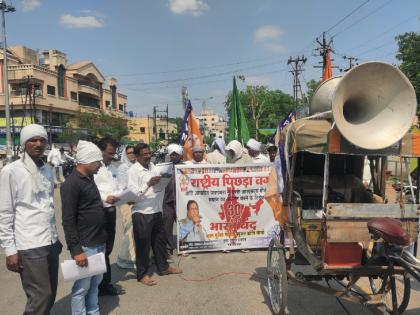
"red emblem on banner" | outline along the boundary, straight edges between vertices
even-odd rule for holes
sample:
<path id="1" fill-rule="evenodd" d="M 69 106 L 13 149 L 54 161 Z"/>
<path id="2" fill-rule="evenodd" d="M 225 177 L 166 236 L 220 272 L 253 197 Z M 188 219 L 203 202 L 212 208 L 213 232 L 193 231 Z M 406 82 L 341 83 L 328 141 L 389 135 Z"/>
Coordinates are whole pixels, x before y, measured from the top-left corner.
<path id="1" fill-rule="evenodd" d="M 246 205 L 239 203 L 238 199 L 233 188 L 228 188 L 228 196 L 225 201 L 221 207 L 221 212 L 218 213 L 220 218 L 226 222 L 226 230 L 235 233 L 240 229 L 248 229 L 250 225 L 249 219 L 253 211 L 257 215 L 264 201 L 263 199 L 259 199 L 255 204 Z"/>

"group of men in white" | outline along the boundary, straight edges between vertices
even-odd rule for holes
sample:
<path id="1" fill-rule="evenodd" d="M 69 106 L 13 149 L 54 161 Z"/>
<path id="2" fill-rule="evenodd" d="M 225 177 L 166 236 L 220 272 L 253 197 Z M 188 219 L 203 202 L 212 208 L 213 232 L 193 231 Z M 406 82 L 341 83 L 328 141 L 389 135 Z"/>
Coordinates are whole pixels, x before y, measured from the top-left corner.
<path id="1" fill-rule="evenodd" d="M 258 141 L 252 138 L 246 143 L 245 147 L 237 140 L 233 140 L 226 145 L 223 139 L 219 138 L 212 143 L 212 151 L 206 155 L 202 146 L 198 145 L 193 146 L 192 150 L 193 154 L 191 161 L 186 161 L 185 164 L 223 164 L 228 163 L 241 164 L 264 163 L 274 162 L 274 159 L 277 152 L 277 147 L 272 144 L 265 145 Z"/>
<path id="2" fill-rule="evenodd" d="M 71 314 L 99 314 L 98 295 L 120 295 L 125 291 L 111 283 L 110 255 L 114 246 L 116 217 L 119 210 L 124 229 L 123 242 L 118 255 L 117 265 L 123 268 L 136 268 L 137 281 L 147 286 L 156 285 L 150 265 L 150 250 L 153 250 L 155 270 L 160 275 L 178 274 L 182 272 L 179 268 L 168 265 L 174 249 L 172 230 L 176 221 L 175 188 L 174 175 L 164 189 L 158 188 L 162 177 L 154 171 L 155 165 L 151 162 L 152 152 L 147 144 L 140 143 L 135 146 L 126 146 L 118 169 L 112 164 L 118 145 L 113 139 L 106 137 L 95 143 L 79 140 L 75 157 L 76 167 L 60 186 L 63 230 L 68 249 L 72 258 L 79 267 L 88 267 L 88 256 L 104 252 L 107 273 L 77 280 L 73 284 L 71 295 Z M 59 259 L 62 247 L 57 234 L 53 195 L 55 183 L 62 173 L 54 171 L 43 159 L 48 137 L 45 129 L 41 125 L 31 124 L 22 129 L 20 139 L 24 152 L 20 159 L 5 166 L 0 173 L 0 244 L 6 255 L 6 265 L 9 270 L 20 274 L 21 282 L 27 298 L 24 314 L 49 314 L 54 303 L 57 291 Z M 183 162 L 183 148 L 177 144 L 170 144 L 167 148 L 167 159 L 174 164 L 185 164 L 266 163 L 274 160 L 273 145 L 266 155 L 262 153 L 262 143 L 250 138 L 245 149 L 239 141 L 233 140 L 226 147 L 223 139 L 216 139 L 212 146 L 212 152 L 205 154 L 203 146 L 192 146 L 192 160 Z M 48 162 L 57 168 L 68 157 L 55 148 L 48 157 Z M 137 199 L 129 204 L 119 204 L 121 191 L 130 190 Z"/>
<path id="3" fill-rule="evenodd" d="M 63 165 L 69 161 L 74 161 L 74 158 L 70 155 L 66 153 L 63 147 L 59 149 L 53 146 L 52 144 L 52 147 L 47 157 L 47 162 L 54 167 L 54 171 L 53 173 L 55 180 L 55 184 L 59 183 L 64 182 Z"/>

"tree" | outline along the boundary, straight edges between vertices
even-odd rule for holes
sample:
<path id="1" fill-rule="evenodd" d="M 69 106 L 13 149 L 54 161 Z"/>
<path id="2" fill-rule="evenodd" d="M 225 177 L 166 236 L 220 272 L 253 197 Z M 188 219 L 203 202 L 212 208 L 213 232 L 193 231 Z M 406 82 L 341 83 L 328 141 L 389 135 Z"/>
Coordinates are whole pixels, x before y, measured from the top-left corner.
<path id="1" fill-rule="evenodd" d="M 177 118 L 169 118 L 169 122 L 171 123 L 175 123 L 176 125 L 176 130 L 175 132 L 171 132 L 168 136 L 168 143 L 177 143 L 179 142 L 180 134 L 181 134 L 183 118 L 179 117 L 175 117 Z"/>
<path id="2" fill-rule="evenodd" d="M 245 117 L 249 118 L 248 121 L 248 127 L 251 135 L 255 135 L 255 138 L 258 139 L 258 128 L 276 128 L 278 124 L 290 110 L 292 110 L 294 105 L 293 98 L 289 95 L 279 90 L 270 90 L 264 86 L 247 86 L 244 91 L 239 91 L 239 97 L 245 113 Z M 232 92 L 229 92 L 225 104 L 225 108 L 229 116 L 229 107 L 231 103 Z"/>
<path id="3" fill-rule="evenodd" d="M 396 37 L 397 42 L 399 47 L 398 52 L 396 58 L 401 61 L 401 65 L 399 67 L 404 74 L 406 75 L 413 85 L 416 92 L 417 100 L 418 102 L 420 99 L 420 33 L 412 32 L 408 32 L 403 34 Z"/>
<path id="4" fill-rule="evenodd" d="M 68 142 L 75 143 L 77 140 L 82 139 L 93 141 L 108 135 L 120 142 L 129 132 L 126 119 L 110 114 L 106 114 L 103 112 L 96 113 L 90 112 L 82 112 L 80 111 L 70 124 L 66 131 L 59 138 L 59 142 Z"/>
<path id="5" fill-rule="evenodd" d="M 312 98 L 316 90 L 320 84 L 321 82 L 313 79 L 308 82 L 307 83 L 308 92 L 307 93 L 307 103 L 310 104 L 312 100 Z"/>

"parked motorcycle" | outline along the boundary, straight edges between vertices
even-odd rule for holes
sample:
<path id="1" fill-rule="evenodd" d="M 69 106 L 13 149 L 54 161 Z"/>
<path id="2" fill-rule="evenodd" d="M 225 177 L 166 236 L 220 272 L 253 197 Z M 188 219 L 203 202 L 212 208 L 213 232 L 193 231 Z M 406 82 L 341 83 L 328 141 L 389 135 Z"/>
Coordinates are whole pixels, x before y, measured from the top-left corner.
<path id="1" fill-rule="evenodd" d="M 62 165 L 63 171 L 63 175 L 65 178 L 69 175 L 70 175 L 76 165 L 75 164 L 74 160 L 67 159 L 65 163 Z"/>

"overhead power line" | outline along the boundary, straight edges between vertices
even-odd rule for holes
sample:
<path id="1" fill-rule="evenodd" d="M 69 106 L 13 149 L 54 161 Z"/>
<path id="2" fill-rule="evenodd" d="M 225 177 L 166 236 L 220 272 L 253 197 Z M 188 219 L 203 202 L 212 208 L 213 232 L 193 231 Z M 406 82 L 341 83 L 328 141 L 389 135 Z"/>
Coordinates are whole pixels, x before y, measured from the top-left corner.
<path id="1" fill-rule="evenodd" d="M 395 44 L 395 40 L 391 40 L 393 41 L 389 41 L 384 43 L 380 45 L 369 49 L 357 54 L 358 56 L 362 56 L 370 52 L 380 49 L 384 47 L 389 46 L 392 44 Z"/>
<path id="2" fill-rule="evenodd" d="M 265 67 L 282 63 L 283 63 L 287 60 L 281 60 L 275 62 L 262 64 L 236 69 L 229 71 L 204 75 L 188 77 L 184 78 L 167 80 L 143 82 L 133 83 L 120 84 L 120 86 L 126 86 L 151 85 L 167 83 L 180 82 L 184 82 L 190 80 L 194 80 L 214 77 L 233 74 L 235 73 L 253 69 Z"/>
<path id="3" fill-rule="evenodd" d="M 383 58 L 387 57 L 391 55 L 395 55 L 400 51 L 398 50 L 394 51 L 391 52 L 386 54 L 379 57 L 380 59 Z"/>
<path id="4" fill-rule="evenodd" d="M 389 32 L 394 29 L 401 25 L 406 23 L 413 19 L 418 17 L 419 15 L 420 14 L 416 14 L 396 24 L 382 32 L 371 37 L 364 41 L 360 44 L 348 50 L 352 52 L 360 48 L 364 48 L 366 44 L 376 40 L 384 36 L 385 35 L 389 35 Z"/>
<path id="5" fill-rule="evenodd" d="M 271 60 L 275 59 L 279 59 L 279 57 L 267 57 L 265 58 L 260 58 L 242 61 L 233 62 L 229 63 L 212 65 L 194 67 L 177 69 L 161 71 L 149 72 L 139 73 L 119 74 L 115 74 L 112 76 L 125 77 L 138 76 L 157 75 L 162 74 L 177 73 L 184 72 L 201 70 L 225 67 L 243 64 L 251 63 L 261 61 Z"/>
<path id="6" fill-rule="evenodd" d="M 120 87 L 133 91 L 139 91 L 139 89 L 131 89 L 127 86 L 149 85 L 170 83 L 175 82 L 179 82 L 191 80 L 195 80 L 226 75 L 231 75 L 235 73 L 244 71 L 252 69 L 260 68 L 272 65 L 284 63 L 288 60 L 282 59 L 275 62 L 262 64 L 257 65 L 238 69 L 233 69 L 230 71 L 206 75 L 195 76 L 184 78 L 169 80 L 156 81 L 135 83 L 121 83 Z M 176 69 L 172 70 L 151 72 L 140 73 L 122 74 L 112 74 L 115 76 L 125 77 L 136 76 L 141 76 L 174 73 L 202 70 L 223 67 L 231 66 L 250 63 L 266 60 L 275 60 L 280 57 L 267 57 L 229 63 L 205 66 L 194 67 L 181 69 Z M 300 53 L 305 52 L 313 46 L 315 42 L 315 39 L 306 46 L 300 50 Z M 176 88 L 171 86 L 163 86 L 155 88 L 155 87 L 141 89 L 141 91 L 152 90 L 163 88 Z M 214 81 L 210 81 L 209 83 L 214 82 L 219 82 L 225 80 L 218 80 Z M 263 74 L 276 73 L 280 71 L 274 71 Z M 179 84 L 175 87 L 178 88 Z M 202 83 L 198 83 L 201 85 Z"/>
<path id="7" fill-rule="evenodd" d="M 340 24 L 357 11 L 369 2 L 371 0 L 367 0 L 354 9 L 352 11 L 342 18 L 328 29 L 325 32 L 327 33 L 333 29 Z"/>
<path id="8" fill-rule="evenodd" d="M 226 79 L 222 79 L 207 81 L 209 80 L 201 81 L 201 80 L 205 79 L 225 76 L 253 69 L 261 68 L 286 62 L 286 60 L 279 60 L 278 57 L 272 57 L 270 58 L 263 58 L 220 64 L 186 68 L 152 72 L 120 74 L 119 77 L 128 77 L 143 76 L 185 72 L 219 68 L 224 67 L 235 66 L 243 64 L 247 64 L 265 60 L 276 60 L 275 62 L 271 62 L 234 69 L 227 71 L 209 74 L 192 76 L 168 80 L 137 82 L 130 82 L 125 84 L 121 84 L 121 87 L 125 89 L 138 92 L 153 90 L 179 88 L 181 87 L 180 82 L 200 80 L 199 82 L 191 82 L 190 86 L 200 85 L 226 81 Z M 341 24 L 371 1 L 370 0 L 366 0 L 351 11 L 325 31 L 329 32 Z M 393 1 L 389 0 L 370 12 L 347 27 L 334 34 L 333 37 L 345 32 L 359 22 L 372 15 Z M 266 72 L 261 74 L 277 73 L 285 71 L 285 75 L 289 69 L 283 69 L 285 70 Z M 310 47 L 314 45 L 314 40 L 300 51 L 309 49 Z M 179 83 L 173 86 L 171 83 Z M 140 88 L 134 88 L 138 86 Z M 404 20 L 401 24 L 405 22 Z"/>
<path id="9" fill-rule="evenodd" d="M 122 89 L 129 90 L 135 92 L 139 92 L 155 90 L 170 89 L 180 88 L 184 85 L 180 84 L 175 84 L 177 85 L 167 85 L 150 87 L 142 88 L 136 88 L 122 87 Z M 285 68 L 283 68 L 283 69 L 265 72 L 254 73 L 248 74 L 245 73 L 246 76 L 254 76 L 271 74 L 278 73 L 286 72 L 287 73 L 289 69 Z M 222 82 L 226 82 L 226 78 L 221 79 L 207 81 L 195 82 L 187 85 L 190 87 L 191 86 L 195 86 L 208 84 Z M 232 73 L 227 74 L 232 76 Z"/>
<path id="10" fill-rule="evenodd" d="M 393 55 L 395 56 L 399 51 L 398 50 L 394 50 L 394 51 L 389 52 L 383 55 L 373 57 L 378 60 L 382 60 L 382 59 L 390 56 Z M 367 62 L 367 61 L 371 61 L 373 59 L 371 58 L 367 59 L 361 58 L 359 60 Z"/>
<path id="11" fill-rule="evenodd" d="M 368 14 L 357 20 L 353 23 L 351 24 L 347 27 L 340 31 L 331 36 L 334 38 L 340 34 L 344 33 L 346 31 L 360 22 L 364 20 L 370 16 L 377 12 L 392 2 L 394 0 L 389 0 L 375 9 L 368 13 Z"/>

